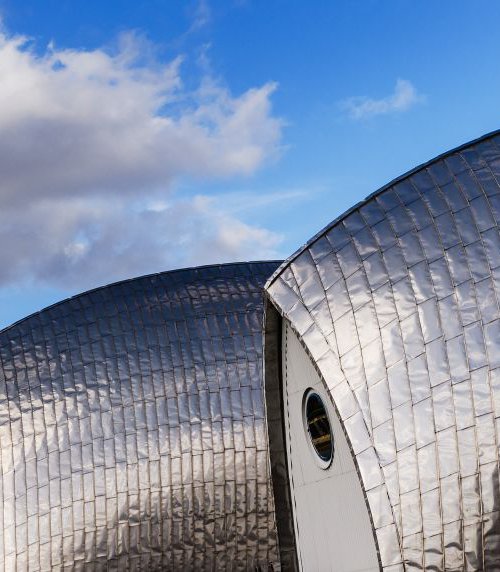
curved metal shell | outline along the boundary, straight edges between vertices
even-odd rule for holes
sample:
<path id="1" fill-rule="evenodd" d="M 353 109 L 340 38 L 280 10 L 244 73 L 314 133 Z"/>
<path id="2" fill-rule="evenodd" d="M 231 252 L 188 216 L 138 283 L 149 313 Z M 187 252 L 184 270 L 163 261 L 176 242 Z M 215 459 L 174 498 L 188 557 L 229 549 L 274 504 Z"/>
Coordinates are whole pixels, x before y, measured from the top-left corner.
<path id="1" fill-rule="evenodd" d="M 266 286 L 271 305 L 267 310 L 266 359 L 266 392 L 268 402 L 276 403 L 280 388 L 277 370 L 279 325 L 275 307 L 293 329 L 310 355 L 337 412 L 355 460 L 377 544 L 381 568 L 388 571 L 413 570 L 500 570 L 500 501 L 498 451 L 500 428 L 500 134 L 493 133 L 440 157 L 389 184 L 326 228 L 278 270 Z M 283 408 L 269 406 L 269 428 L 274 482 L 283 485 L 294 478 L 293 470 L 284 476 L 287 452 L 282 431 Z M 277 493 L 276 504 L 291 515 L 292 499 L 284 493 Z M 294 547 L 293 529 L 280 532 L 280 544 Z M 331 515 L 332 535 L 338 524 Z"/>
<path id="2" fill-rule="evenodd" d="M 0 567 L 4 570 L 116 569 L 243 570 L 279 568 L 273 498 L 269 483 L 267 442 L 262 387 L 262 286 L 278 263 L 244 263 L 176 271 L 144 277 L 97 289 L 55 305 L 0 332 L 0 517 Z"/>

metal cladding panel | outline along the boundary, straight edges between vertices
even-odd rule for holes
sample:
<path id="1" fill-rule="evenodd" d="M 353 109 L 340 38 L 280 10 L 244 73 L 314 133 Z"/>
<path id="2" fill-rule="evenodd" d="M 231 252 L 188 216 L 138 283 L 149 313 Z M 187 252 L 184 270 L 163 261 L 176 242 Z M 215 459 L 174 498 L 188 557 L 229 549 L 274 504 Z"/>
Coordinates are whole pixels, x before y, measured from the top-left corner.
<path id="1" fill-rule="evenodd" d="M 5 570 L 102 570 L 106 569 L 229 570 L 279 569 L 273 498 L 270 486 L 262 380 L 262 286 L 278 263 L 243 263 L 169 272 L 140 278 L 91 291 L 44 310 L 0 332 L 0 515 L 0 569 Z"/>
<path id="2" fill-rule="evenodd" d="M 500 428 L 500 135 L 496 132 L 442 156 L 388 185 L 333 223 L 284 264 L 266 286 L 270 300 L 298 334 L 321 375 L 340 416 L 358 468 L 375 532 L 382 570 L 500 570 L 500 501 L 498 451 Z M 271 450 L 273 477 L 283 454 Z M 277 431 L 275 419 L 270 421 L 270 431 Z M 275 391 L 273 379 L 266 393 Z"/>

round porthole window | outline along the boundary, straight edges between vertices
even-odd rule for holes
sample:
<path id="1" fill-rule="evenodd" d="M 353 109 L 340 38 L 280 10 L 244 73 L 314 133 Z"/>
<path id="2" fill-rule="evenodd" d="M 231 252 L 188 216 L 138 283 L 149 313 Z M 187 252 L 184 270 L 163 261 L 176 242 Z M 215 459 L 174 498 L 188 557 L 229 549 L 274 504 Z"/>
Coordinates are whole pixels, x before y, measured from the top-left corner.
<path id="1" fill-rule="evenodd" d="M 303 414 L 304 424 L 308 439 L 317 458 L 318 463 L 320 467 L 325 469 L 329 467 L 332 461 L 334 454 L 334 442 L 333 435 L 329 418 L 326 408 L 319 394 L 310 388 L 304 395 L 303 410 Z"/>

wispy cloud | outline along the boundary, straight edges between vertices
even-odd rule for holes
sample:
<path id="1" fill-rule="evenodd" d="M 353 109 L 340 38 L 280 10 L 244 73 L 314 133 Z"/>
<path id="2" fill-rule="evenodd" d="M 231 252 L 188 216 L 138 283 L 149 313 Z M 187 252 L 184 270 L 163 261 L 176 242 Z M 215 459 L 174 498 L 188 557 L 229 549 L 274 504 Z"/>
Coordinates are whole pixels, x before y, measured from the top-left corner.
<path id="1" fill-rule="evenodd" d="M 24 210 L 0 211 L 0 243 L 4 245 L 0 252 L 0 284 L 7 285 L 21 279 L 80 291 L 101 284 L 137 275 L 191 265 L 263 258 L 275 258 L 282 239 L 281 235 L 254 224 L 249 224 L 222 205 L 224 199 L 200 195 L 189 198 L 176 198 L 149 206 L 99 198 L 90 201 L 73 198 L 27 204 Z"/>
<path id="2" fill-rule="evenodd" d="M 358 120 L 378 115 L 388 114 L 406 111 L 415 105 L 422 102 L 425 98 L 417 90 L 410 81 L 402 79 L 397 79 L 393 93 L 383 98 L 377 99 L 366 96 L 357 96 L 349 98 L 340 103 L 342 108 L 352 119 Z"/>
<path id="3" fill-rule="evenodd" d="M 305 200 L 315 191 L 312 189 L 288 189 L 284 190 L 279 190 L 262 193 L 257 191 L 239 191 L 224 193 L 214 198 L 220 209 L 227 213 L 236 214 L 248 214 L 273 208 L 280 209 L 285 205 L 289 206 Z"/>
<path id="4" fill-rule="evenodd" d="M 173 194 L 174 184 L 182 177 L 206 180 L 249 175 L 279 155 L 282 123 L 272 112 L 271 97 L 277 85 L 270 83 L 254 87 L 237 96 L 203 70 L 195 91 L 184 88 L 181 57 L 167 64 L 143 57 L 148 51 L 134 36 L 126 36 L 115 53 L 104 50 L 58 50 L 51 46 L 40 56 L 25 38 L 0 33 L 0 235 L 0 285 L 31 279 L 58 286 L 87 287 L 125 277 L 191 263 L 204 263 L 271 254 L 281 237 L 239 219 L 237 213 L 225 211 L 204 197 L 184 199 Z M 169 204 L 168 208 L 151 209 L 147 204 Z"/>
<path id="5" fill-rule="evenodd" d="M 199 30 L 203 28 L 209 24 L 211 20 L 211 11 L 210 6 L 207 0 L 198 0 L 193 14 L 192 23 L 189 32 L 193 32 Z"/>

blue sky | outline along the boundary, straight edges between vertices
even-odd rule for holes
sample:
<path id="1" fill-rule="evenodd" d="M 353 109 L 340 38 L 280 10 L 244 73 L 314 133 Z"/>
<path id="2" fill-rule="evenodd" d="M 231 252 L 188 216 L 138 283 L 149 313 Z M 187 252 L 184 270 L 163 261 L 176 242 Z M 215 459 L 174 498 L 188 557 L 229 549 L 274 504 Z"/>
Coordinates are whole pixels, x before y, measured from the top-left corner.
<path id="1" fill-rule="evenodd" d="M 224 0 L 191 1 L 0 0 L 3 29 L 0 46 L 0 195 L 3 205 L 0 215 L 0 325 L 6 325 L 64 297 L 117 279 L 183 266 L 241 259 L 286 257 L 333 218 L 394 177 L 441 152 L 499 127 L 500 52 L 497 28 L 500 6 L 496 1 L 353 0 L 332 2 Z"/>

